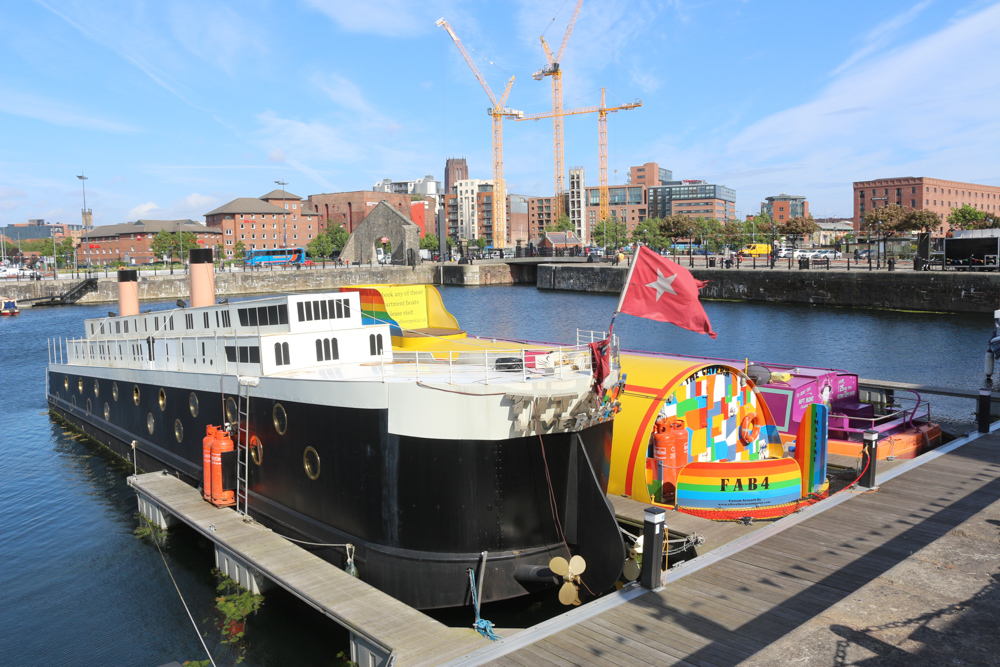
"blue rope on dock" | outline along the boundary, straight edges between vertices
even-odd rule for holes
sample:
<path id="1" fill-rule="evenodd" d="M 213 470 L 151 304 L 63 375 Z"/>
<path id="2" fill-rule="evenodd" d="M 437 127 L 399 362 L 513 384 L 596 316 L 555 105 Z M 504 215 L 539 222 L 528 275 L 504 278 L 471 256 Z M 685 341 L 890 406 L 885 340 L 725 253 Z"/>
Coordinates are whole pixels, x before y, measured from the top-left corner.
<path id="1" fill-rule="evenodd" d="M 494 642 L 503 638 L 495 634 L 492 622 L 481 618 L 474 571 L 469 568 L 470 585 L 476 617 L 475 623 L 473 627 L 483 636 Z"/>

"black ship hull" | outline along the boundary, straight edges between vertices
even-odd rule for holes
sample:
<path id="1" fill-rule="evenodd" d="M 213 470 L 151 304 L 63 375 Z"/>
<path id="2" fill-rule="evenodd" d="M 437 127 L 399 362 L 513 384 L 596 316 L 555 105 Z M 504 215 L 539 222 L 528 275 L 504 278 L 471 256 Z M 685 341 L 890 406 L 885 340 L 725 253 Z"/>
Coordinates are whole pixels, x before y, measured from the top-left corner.
<path id="1" fill-rule="evenodd" d="M 482 602 L 510 599 L 556 583 L 544 568 L 552 557 L 580 553 L 588 560 L 583 587 L 597 594 L 614 585 L 626 556 L 618 528 L 605 496 L 613 422 L 602 422 L 579 431 L 488 441 L 420 438 L 389 433 L 387 409 L 368 409 L 253 397 L 249 412 L 249 433 L 260 441 L 260 449 L 249 465 L 249 514 L 256 520 L 293 539 L 330 546 L 305 547 L 343 568 L 347 543 L 353 545 L 360 578 L 413 607 L 427 609 L 471 604 L 468 569 L 479 576 L 486 551 Z M 198 488 L 202 480 L 202 442 L 207 426 L 234 421 L 235 396 L 216 391 L 138 382 L 76 368 L 49 372 L 49 404 L 55 412 L 145 471 L 165 470 Z M 448 415 L 429 415 L 427 419 L 448 419 Z"/>

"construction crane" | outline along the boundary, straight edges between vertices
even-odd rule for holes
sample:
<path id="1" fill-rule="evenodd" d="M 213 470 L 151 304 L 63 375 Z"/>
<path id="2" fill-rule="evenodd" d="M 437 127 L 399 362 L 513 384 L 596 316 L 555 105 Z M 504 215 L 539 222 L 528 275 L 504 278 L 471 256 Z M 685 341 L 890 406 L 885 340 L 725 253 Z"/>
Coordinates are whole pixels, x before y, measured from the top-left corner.
<path id="1" fill-rule="evenodd" d="M 635 102 L 623 104 L 615 107 L 607 107 L 605 103 L 605 89 L 602 88 L 600 105 L 566 110 L 561 111 L 560 116 L 597 113 L 599 120 L 599 172 L 600 198 L 598 222 L 607 219 L 609 215 L 609 198 L 607 166 L 607 114 L 621 110 L 627 110 L 642 107 L 642 101 L 637 99 Z M 538 120 L 546 118 L 555 117 L 555 111 L 525 115 L 515 120 Z M 586 221 L 582 221 L 581 225 L 586 226 Z"/>
<path id="2" fill-rule="evenodd" d="M 555 219 L 561 217 L 563 213 L 563 196 L 565 192 L 564 144 L 563 137 L 563 115 L 562 73 L 561 62 L 569 38 L 582 5 L 583 0 L 577 0 L 575 8 L 565 31 L 562 42 L 557 54 L 554 58 L 543 35 L 540 39 L 547 59 L 547 65 L 533 74 L 533 79 L 540 80 L 547 76 L 551 77 L 553 101 L 552 117 L 553 123 L 554 170 Z"/>
<path id="3" fill-rule="evenodd" d="M 492 105 L 487 111 L 492 120 L 493 180 L 492 226 L 493 246 L 503 248 L 506 244 L 506 193 L 503 175 L 503 117 L 519 119 L 523 116 L 523 112 L 505 106 L 506 102 L 514 81 L 514 76 L 511 76 L 503 93 L 498 101 L 485 79 L 460 40 L 446 20 L 442 18 L 435 22 L 437 26 L 442 27 L 447 31 L 488 96 Z"/>

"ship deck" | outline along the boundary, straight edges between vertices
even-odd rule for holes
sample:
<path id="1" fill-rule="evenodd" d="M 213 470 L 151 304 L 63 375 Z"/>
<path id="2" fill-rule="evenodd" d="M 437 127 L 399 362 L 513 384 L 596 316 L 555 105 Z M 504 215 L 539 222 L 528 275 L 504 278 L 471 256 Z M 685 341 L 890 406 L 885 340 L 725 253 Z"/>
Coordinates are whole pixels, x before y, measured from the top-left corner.
<path id="1" fill-rule="evenodd" d="M 667 572 L 664 587 L 651 591 L 633 585 L 446 664 L 451 665 L 610 665 L 633 664 L 702 666 L 812 664 L 839 664 L 866 660 L 881 664 L 941 664 L 961 659 L 964 664 L 986 664 L 994 660 L 1000 645 L 995 629 L 995 613 L 1000 604 L 995 583 L 1000 559 L 996 551 L 997 528 L 1000 524 L 1000 434 L 974 434 L 909 461 L 894 462 L 890 470 L 880 462 L 877 492 L 844 492 L 784 519 L 745 527 L 722 524 L 711 538 L 721 545 Z M 675 513 L 668 513 L 669 530 L 700 530 L 705 526 Z M 612 501 L 631 517 L 637 508 Z"/>

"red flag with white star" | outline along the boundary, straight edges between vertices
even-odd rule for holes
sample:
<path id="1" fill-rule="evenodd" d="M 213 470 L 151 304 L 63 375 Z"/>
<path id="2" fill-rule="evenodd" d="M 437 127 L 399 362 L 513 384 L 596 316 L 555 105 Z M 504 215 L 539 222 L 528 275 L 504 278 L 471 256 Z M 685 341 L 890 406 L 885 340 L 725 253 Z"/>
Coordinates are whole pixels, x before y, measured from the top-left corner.
<path id="1" fill-rule="evenodd" d="M 706 283 L 694 278 L 688 270 L 641 245 L 635 257 L 619 302 L 617 311 L 635 316 L 669 323 L 699 333 L 706 333 L 713 339 L 718 335 L 712 330 L 710 322 L 699 300 L 699 291 Z"/>

